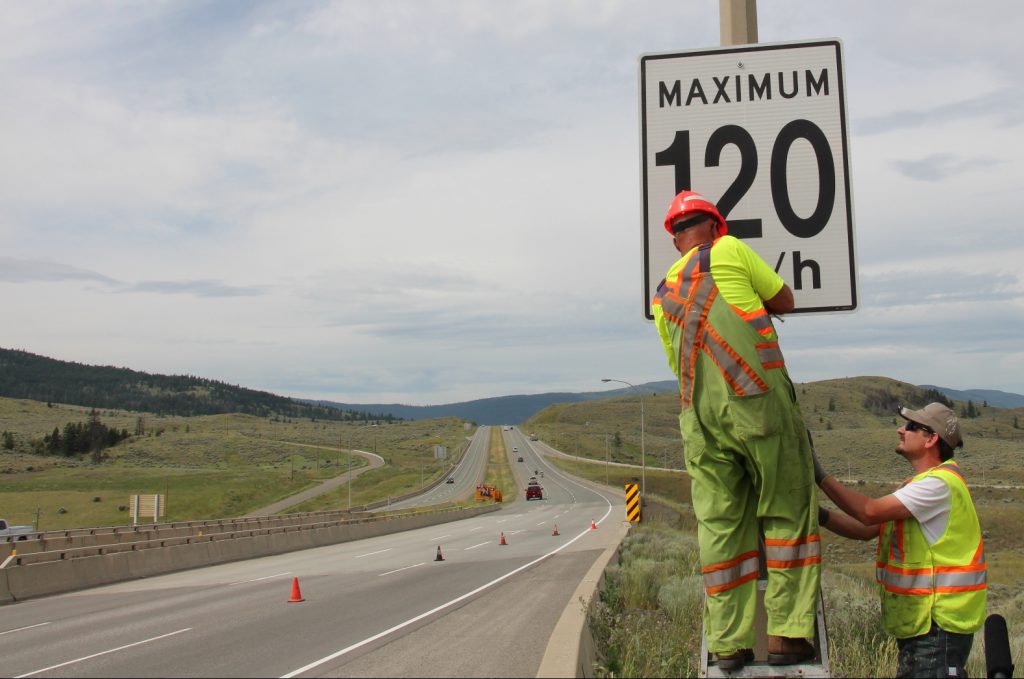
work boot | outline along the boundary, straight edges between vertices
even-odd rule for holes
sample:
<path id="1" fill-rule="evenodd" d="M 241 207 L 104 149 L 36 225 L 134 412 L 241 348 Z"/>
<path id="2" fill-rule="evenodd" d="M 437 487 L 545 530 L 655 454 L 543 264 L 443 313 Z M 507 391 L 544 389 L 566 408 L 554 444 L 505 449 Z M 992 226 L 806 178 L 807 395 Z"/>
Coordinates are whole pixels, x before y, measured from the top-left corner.
<path id="1" fill-rule="evenodd" d="M 815 650 L 813 645 L 804 638 L 792 638 L 780 636 L 768 635 L 768 653 L 767 660 L 769 665 L 790 665 L 813 659 L 815 655 Z"/>
<path id="2" fill-rule="evenodd" d="M 745 663 L 754 661 L 754 653 L 752 649 L 741 649 L 728 654 L 717 654 L 717 664 L 720 670 L 725 671 L 738 671 L 744 669 Z"/>

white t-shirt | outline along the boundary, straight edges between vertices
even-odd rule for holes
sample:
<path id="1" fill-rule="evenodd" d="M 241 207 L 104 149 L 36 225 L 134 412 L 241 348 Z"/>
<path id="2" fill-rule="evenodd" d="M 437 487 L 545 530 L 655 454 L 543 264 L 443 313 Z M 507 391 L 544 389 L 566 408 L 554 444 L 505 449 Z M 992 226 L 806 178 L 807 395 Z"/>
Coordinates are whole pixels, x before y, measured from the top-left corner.
<path id="1" fill-rule="evenodd" d="M 907 484 L 893 493 L 911 513 L 921 526 L 925 538 L 929 545 L 933 545 L 944 533 L 948 524 L 951 507 L 951 493 L 947 484 L 938 477 L 928 477 L 919 481 Z"/>

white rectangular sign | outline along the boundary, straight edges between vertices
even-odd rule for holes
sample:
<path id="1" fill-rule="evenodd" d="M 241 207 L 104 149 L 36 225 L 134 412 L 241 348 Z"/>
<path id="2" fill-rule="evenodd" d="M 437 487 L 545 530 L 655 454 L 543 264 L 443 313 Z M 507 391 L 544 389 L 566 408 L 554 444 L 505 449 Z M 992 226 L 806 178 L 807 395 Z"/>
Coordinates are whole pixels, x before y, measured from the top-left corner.
<path id="1" fill-rule="evenodd" d="M 668 269 L 679 256 L 662 222 L 674 195 L 684 189 L 697 191 L 715 203 L 728 222 L 730 234 L 741 238 L 779 272 L 793 290 L 798 313 L 854 310 L 857 305 L 856 275 L 848 139 L 841 43 L 837 39 L 779 44 L 760 44 L 645 55 L 640 59 L 644 264 L 644 314 L 651 320 L 650 300 Z"/>

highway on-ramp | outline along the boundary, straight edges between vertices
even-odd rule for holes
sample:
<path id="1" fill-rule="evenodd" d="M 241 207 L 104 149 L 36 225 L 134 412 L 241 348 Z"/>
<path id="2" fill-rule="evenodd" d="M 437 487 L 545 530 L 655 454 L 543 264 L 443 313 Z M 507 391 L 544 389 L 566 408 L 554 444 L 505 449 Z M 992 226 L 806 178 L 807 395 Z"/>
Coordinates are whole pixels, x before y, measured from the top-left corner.
<path id="1" fill-rule="evenodd" d="M 507 451 L 518 445 L 525 463 L 511 462 L 521 481 L 528 468 L 544 471 L 545 500 L 507 502 L 499 511 L 450 523 L 370 539 L 193 570 L 0 606 L 0 652 L 5 676 L 75 677 L 256 676 L 535 676 L 557 622 L 585 573 L 607 547 L 617 542 L 624 510 L 621 494 L 592 489 L 547 466 L 516 429 L 505 433 Z M 295 577 L 304 601 L 290 602 Z"/>

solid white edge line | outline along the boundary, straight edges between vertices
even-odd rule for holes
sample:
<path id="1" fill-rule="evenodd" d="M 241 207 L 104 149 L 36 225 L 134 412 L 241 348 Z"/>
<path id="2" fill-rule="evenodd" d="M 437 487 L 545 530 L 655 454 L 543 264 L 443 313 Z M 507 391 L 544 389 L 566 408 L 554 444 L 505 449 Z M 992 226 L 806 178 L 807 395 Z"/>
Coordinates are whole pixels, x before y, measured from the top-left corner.
<path id="1" fill-rule="evenodd" d="M 9 630 L 2 632 L 0 632 L 0 636 L 7 634 L 30 629 L 39 627 L 51 624 L 50 622 L 45 622 L 23 627 Z"/>
<path id="2" fill-rule="evenodd" d="M 397 569 L 387 572 L 379 574 L 377 577 L 388 575 L 420 566 L 425 565 L 425 561 L 420 563 L 416 564 Z"/>
<path id="3" fill-rule="evenodd" d="M 440 611 L 459 603 L 528 568 L 563 550 L 581 538 L 591 533 L 589 527 L 575 537 L 549 552 L 473 590 L 390 628 L 374 635 L 282 676 L 281 679 L 289 679 L 360 648 L 394 632 L 409 626 Z M 610 514 L 613 508 L 611 502 L 605 496 L 598 494 L 608 502 L 608 508 L 599 523 L 603 522 Z"/>
<path id="4" fill-rule="evenodd" d="M 193 628 L 183 628 L 183 629 L 173 632 L 148 639 L 104 651 L 87 656 L 44 668 L 31 672 L 15 676 L 14 679 L 19 679 L 62 667 L 79 662 L 122 650 L 153 641 L 165 638 L 191 630 Z"/>
<path id="5" fill-rule="evenodd" d="M 243 581 L 239 581 L 228 583 L 228 586 L 232 586 L 242 584 L 261 581 L 273 578 L 291 574 L 291 572 L 284 572 L 280 573 Z"/>

